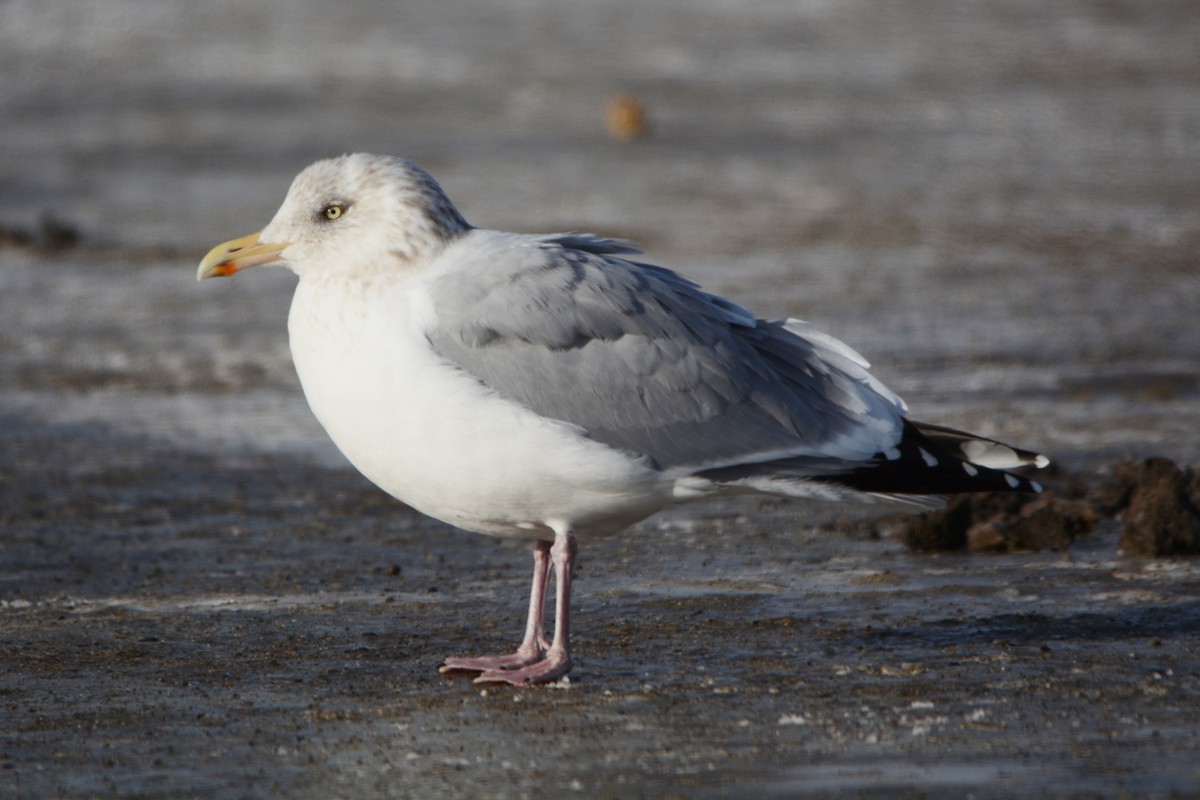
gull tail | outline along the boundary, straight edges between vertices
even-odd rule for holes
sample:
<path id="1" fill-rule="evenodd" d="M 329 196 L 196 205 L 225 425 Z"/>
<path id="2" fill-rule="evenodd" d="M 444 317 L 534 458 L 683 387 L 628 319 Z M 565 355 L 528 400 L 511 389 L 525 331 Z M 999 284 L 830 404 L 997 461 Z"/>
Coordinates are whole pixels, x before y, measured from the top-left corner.
<path id="1" fill-rule="evenodd" d="M 832 458 L 793 457 L 705 470 L 696 475 L 729 487 L 789 496 L 836 500 L 854 499 L 898 505 L 912 510 L 926 510 L 943 506 L 947 494 L 992 491 L 1041 493 L 1041 484 L 1011 470 L 1026 467 L 1044 467 L 1050 462 L 1045 456 L 950 428 L 905 420 L 900 442 L 866 461 L 848 461 Z"/>
<path id="2" fill-rule="evenodd" d="M 1014 491 L 1040 493 L 1043 489 L 1038 482 L 1008 470 L 1026 467 L 1042 468 L 1050 463 L 1044 455 L 1010 446 L 994 440 L 937 425 L 906 421 L 902 438 L 898 445 L 868 461 L 843 472 L 817 477 L 816 480 L 832 482 L 855 490 L 887 496 L 936 495 L 986 491 Z"/>

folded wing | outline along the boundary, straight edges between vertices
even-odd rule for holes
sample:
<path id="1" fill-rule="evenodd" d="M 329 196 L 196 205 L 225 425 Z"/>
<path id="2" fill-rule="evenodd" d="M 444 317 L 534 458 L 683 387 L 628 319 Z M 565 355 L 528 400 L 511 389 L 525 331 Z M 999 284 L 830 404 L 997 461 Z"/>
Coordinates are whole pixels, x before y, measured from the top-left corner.
<path id="1" fill-rule="evenodd" d="M 474 230 L 453 245 L 452 270 L 441 273 L 430 290 L 438 321 L 428 335 L 434 350 L 505 397 L 529 407 L 538 414 L 577 426 L 593 439 L 643 458 L 661 470 L 683 474 L 786 460 L 825 468 L 869 460 L 901 441 L 904 407 L 900 399 L 868 373 L 866 361 L 848 346 L 795 320 L 767 322 L 668 270 L 624 259 L 635 250 L 626 242 L 573 234 L 537 237 Z"/>

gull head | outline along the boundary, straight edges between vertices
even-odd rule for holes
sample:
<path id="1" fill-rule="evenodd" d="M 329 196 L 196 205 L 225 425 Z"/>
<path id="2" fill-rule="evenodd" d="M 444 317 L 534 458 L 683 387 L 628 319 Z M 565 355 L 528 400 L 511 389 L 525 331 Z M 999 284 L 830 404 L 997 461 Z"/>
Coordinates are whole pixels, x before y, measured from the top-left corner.
<path id="1" fill-rule="evenodd" d="M 259 232 L 225 242 L 212 249 L 200 263 L 196 278 L 226 277 L 253 266 L 284 265 L 301 275 L 309 272 L 410 267 L 434 255 L 470 227 L 431 177 L 406 159 L 358 153 L 313 163 L 296 177 L 275 217 Z"/>

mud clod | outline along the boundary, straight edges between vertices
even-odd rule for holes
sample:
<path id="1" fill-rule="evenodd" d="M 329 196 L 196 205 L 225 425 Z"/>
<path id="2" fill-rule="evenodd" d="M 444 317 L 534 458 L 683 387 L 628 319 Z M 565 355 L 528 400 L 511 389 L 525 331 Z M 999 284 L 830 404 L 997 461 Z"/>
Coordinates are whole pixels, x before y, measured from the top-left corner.
<path id="1" fill-rule="evenodd" d="M 999 548 L 993 536 L 986 549 L 997 549 L 1008 552 L 1049 550 L 1065 551 L 1075 539 L 1093 532 L 1099 520 L 1098 515 L 1087 503 L 1049 496 L 1044 496 L 1024 504 L 1015 518 L 996 517 L 982 523 L 982 527 L 993 530 L 999 534 Z M 972 529 L 968 534 L 969 547 L 976 551 L 984 549 L 985 541 Z"/>
<path id="2" fill-rule="evenodd" d="M 1109 480 L 1091 486 L 1079 475 L 1054 476 L 1065 488 L 1039 496 L 1004 493 L 989 493 L 955 496 L 944 510 L 898 521 L 898 531 L 909 548 L 920 553 L 968 548 L 972 552 L 1064 551 L 1077 539 L 1090 534 L 1102 520 L 1122 521 L 1121 547 L 1130 555 L 1168 556 L 1200 553 L 1200 478 L 1191 468 L 1181 468 L 1167 458 L 1153 458 L 1140 463 L 1121 461 L 1113 465 Z"/>
<path id="3" fill-rule="evenodd" d="M 953 498 L 946 508 L 901 521 L 902 537 L 909 548 L 918 552 L 934 552 L 961 549 L 967 545 L 967 531 L 972 525 L 972 498 L 968 495 L 960 495 Z"/>
<path id="4" fill-rule="evenodd" d="M 1033 498 L 1016 494 L 984 493 L 956 496 L 945 509 L 912 519 L 903 528 L 903 539 L 912 550 L 927 552 L 967 548 L 974 552 L 1007 552 L 1048 550 L 1061 551 L 1067 549 L 1074 540 L 1091 532 L 1100 519 L 1087 503 L 1058 497 L 1044 496 Z"/>
<path id="5" fill-rule="evenodd" d="M 1132 494 L 1140 479 L 1141 468 L 1139 464 L 1126 460 L 1122 460 L 1113 465 L 1111 478 L 1092 487 L 1087 494 L 1087 499 L 1098 512 L 1107 517 L 1115 517 L 1128 507 Z"/>
<path id="6" fill-rule="evenodd" d="M 1121 470 L 1122 476 L 1133 479 L 1127 506 L 1123 514 L 1124 527 L 1119 544 L 1127 553 L 1146 556 L 1184 555 L 1200 553 L 1200 510 L 1190 492 L 1195 483 L 1195 477 L 1191 469 L 1182 469 L 1168 459 L 1152 458 L 1134 468 L 1126 467 Z"/>

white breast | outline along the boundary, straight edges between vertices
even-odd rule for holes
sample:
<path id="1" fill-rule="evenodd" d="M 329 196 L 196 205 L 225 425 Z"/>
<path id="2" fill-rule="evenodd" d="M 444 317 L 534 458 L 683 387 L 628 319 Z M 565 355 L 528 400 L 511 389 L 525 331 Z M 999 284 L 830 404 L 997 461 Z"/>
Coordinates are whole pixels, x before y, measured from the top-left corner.
<path id="1" fill-rule="evenodd" d="M 492 534 L 549 538 L 551 525 L 566 523 L 579 534 L 612 532 L 671 503 L 673 481 L 634 458 L 592 441 L 568 424 L 543 418 L 503 398 L 433 352 L 423 332 L 437 321 L 419 281 L 368 285 L 303 277 L 296 290 L 288 320 L 294 362 L 310 406 L 339 449 L 370 480 L 395 497 L 429 515 L 465 529 Z"/>

